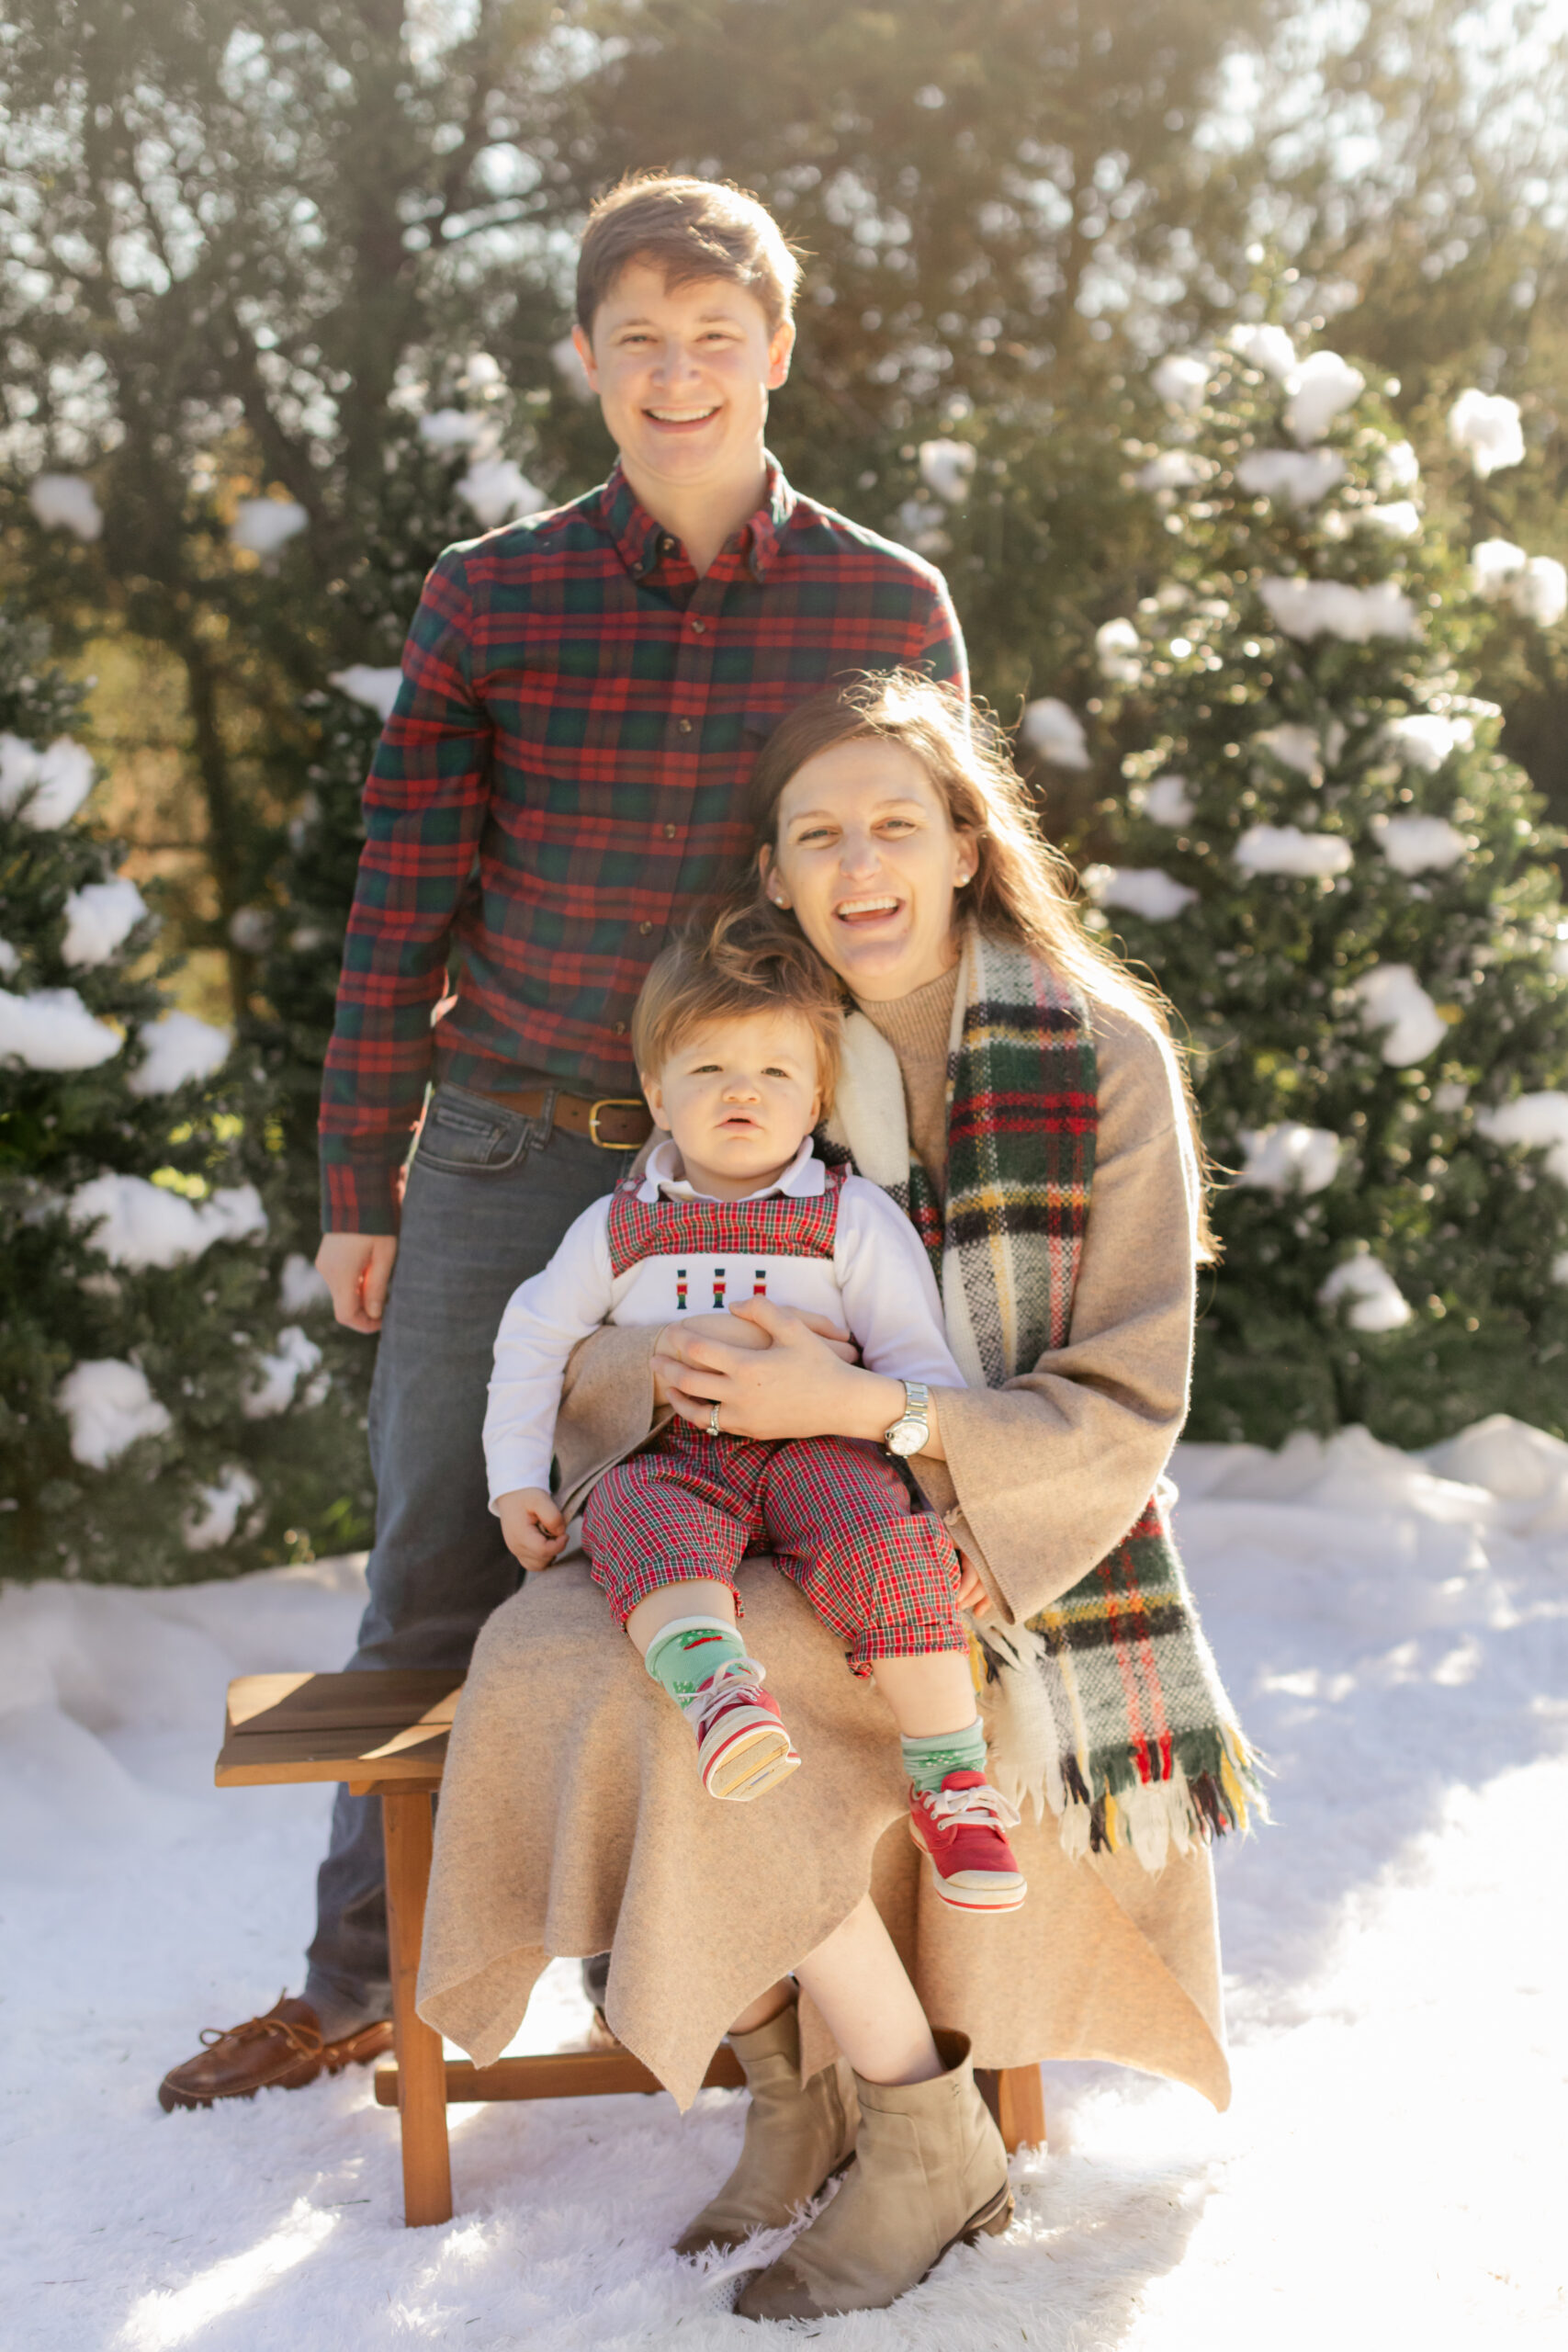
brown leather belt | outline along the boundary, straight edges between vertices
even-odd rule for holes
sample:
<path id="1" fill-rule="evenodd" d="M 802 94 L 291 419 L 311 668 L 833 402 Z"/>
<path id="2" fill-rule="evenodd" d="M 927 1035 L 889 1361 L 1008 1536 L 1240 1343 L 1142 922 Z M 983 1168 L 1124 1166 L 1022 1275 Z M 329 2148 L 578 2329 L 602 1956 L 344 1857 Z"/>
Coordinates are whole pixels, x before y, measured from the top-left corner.
<path id="1" fill-rule="evenodd" d="M 610 1150 L 639 1149 L 653 1131 L 653 1122 L 642 1098 L 583 1098 L 560 1089 L 535 1088 L 505 1092 L 485 1090 L 485 1098 L 512 1112 L 533 1120 L 542 1117 L 553 1096 L 553 1125 L 584 1136 L 599 1148 Z"/>

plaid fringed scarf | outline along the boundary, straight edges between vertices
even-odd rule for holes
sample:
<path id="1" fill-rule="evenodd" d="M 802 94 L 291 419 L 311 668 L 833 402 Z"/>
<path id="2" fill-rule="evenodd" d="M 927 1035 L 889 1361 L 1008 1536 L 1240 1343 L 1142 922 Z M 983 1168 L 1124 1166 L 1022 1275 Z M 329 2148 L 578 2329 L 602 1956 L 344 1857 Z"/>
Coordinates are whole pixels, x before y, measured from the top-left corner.
<path id="1" fill-rule="evenodd" d="M 861 1167 L 897 1201 L 922 1236 L 938 1273 L 952 1350 L 973 1386 L 998 1386 L 1066 1344 L 1091 1195 L 1098 1120 L 1098 1056 L 1084 1001 L 1022 949 L 970 933 L 964 945 L 948 1063 L 949 1148 L 947 1214 L 912 1154 L 901 1177 L 887 1160 L 885 1117 L 875 1139 L 852 1113 L 857 1062 L 892 1054 L 863 1017 L 851 1016 L 839 1126 Z M 1198 1839 L 1247 1829 L 1253 1815 L 1266 1817 L 1254 1759 L 1224 1691 L 1157 1493 L 1111 1556 L 1024 1626 L 976 1629 L 985 1669 L 992 1776 L 1015 1801 L 1050 1805 L 1070 1854 L 1132 1848 L 1150 1871 Z"/>

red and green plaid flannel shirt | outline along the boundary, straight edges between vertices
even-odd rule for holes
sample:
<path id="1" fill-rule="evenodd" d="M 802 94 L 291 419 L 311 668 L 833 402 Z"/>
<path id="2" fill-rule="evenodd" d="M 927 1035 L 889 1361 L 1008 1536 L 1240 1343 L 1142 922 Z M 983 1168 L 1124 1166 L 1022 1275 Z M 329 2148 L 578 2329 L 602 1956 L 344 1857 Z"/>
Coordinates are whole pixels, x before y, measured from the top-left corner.
<path id="1" fill-rule="evenodd" d="M 579 1093 L 634 1096 L 638 1091 L 628 1047 L 630 1013 L 648 968 L 668 934 L 746 845 L 739 801 L 759 746 L 784 712 L 841 673 L 912 663 L 966 689 L 963 639 L 941 574 L 919 558 L 795 492 L 771 460 L 765 503 L 703 578 L 637 501 L 621 473 L 571 504 L 447 549 L 429 573 L 403 655 L 403 681 L 365 788 L 367 827 L 324 1077 L 321 1117 L 324 1229 L 372 1233 L 397 1230 L 397 1179 L 431 1074 L 482 1092 L 514 1089 L 525 1073 L 543 1073 Z M 450 966 L 457 1001 L 432 1032 Z"/>

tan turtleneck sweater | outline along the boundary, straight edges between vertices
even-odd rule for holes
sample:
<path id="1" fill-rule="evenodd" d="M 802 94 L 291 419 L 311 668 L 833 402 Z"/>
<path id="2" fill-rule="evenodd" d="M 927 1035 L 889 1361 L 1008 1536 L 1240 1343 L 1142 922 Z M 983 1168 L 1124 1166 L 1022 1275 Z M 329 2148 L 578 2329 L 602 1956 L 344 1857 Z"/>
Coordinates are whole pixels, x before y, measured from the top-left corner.
<path id="1" fill-rule="evenodd" d="M 923 1166 L 940 1199 L 945 1197 L 945 1175 L 948 1154 L 946 1082 L 950 1035 L 959 967 L 956 962 L 947 973 L 900 999 L 880 1002 L 857 1000 L 859 1009 L 895 1049 L 904 1080 L 911 1147 Z"/>

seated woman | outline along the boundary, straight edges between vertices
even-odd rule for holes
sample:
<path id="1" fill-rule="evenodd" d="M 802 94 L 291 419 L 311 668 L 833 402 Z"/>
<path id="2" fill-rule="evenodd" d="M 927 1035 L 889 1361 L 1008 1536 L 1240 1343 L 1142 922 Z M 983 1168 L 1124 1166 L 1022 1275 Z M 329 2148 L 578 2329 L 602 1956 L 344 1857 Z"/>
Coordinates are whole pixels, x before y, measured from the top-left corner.
<path id="1" fill-rule="evenodd" d="M 495 1613 L 480 1638 L 449 1748 L 426 1927 L 420 2010 L 483 2064 L 505 2047 L 548 1956 L 614 1949 L 606 2007 L 614 2029 L 686 2106 L 727 2027 L 753 2093 L 740 2166 L 678 2244 L 691 2253 L 784 2224 L 852 2152 L 856 2160 L 835 2199 L 740 2296 L 751 2317 L 810 2316 L 887 2304 L 974 2228 L 1006 2225 L 999 2153 L 969 2070 L 1077 2055 L 1119 2060 L 1228 2098 L 1208 1838 L 1246 1826 L 1256 1786 L 1170 1543 L 1158 1484 L 1185 1410 L 1202 1203 L 1189 1105 L 1157 1001 L 1085 931 L 1003 747 L 942 690 L 904 673 L 812 699 L 782 722 L 753 771 L 758 889 L 840 978 L 850 1000 L 836 1111 L 824 1141 L 904 1208 L 932 1257 L 963 1389 L 932 1389 L 913 1470 L 955 1540 L 974 1607 L 992 1774 L 1025 1814 L 1012 1838 L 1031 1891 L 1021 1910 L 980 1922 L 941 1902 L 919 1873 L 892 1714 L 791 1584 L 760 1564 L 739 1581 L 750 1634 L 807 1764 L 759 1805 L 712 1805 L 694 1782 L 684 1727 L 627 1651 L 609 1651 L 586 1563 L 562 1560 Z M 556 1443 L 567 1514 L 674 1411 L 699 1427 L 757 1442 L 829 1436 L 878 1443 L 903 1411 L 902 1384 L 860 1367 L 799 1317 L 760 1298 L 720 1317 L 596 1332 L 577 1351 Z"/>

